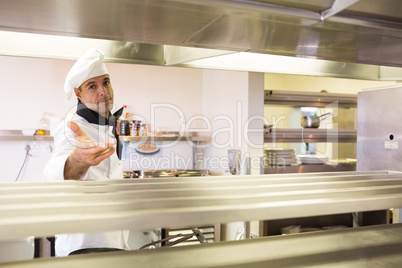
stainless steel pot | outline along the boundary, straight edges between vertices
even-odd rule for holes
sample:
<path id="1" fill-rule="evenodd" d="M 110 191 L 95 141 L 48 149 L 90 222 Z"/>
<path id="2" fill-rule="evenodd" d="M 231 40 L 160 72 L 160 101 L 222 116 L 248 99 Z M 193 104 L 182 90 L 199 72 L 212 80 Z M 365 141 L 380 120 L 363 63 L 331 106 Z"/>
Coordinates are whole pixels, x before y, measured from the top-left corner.
<path id="1" fill-rule="evenodd" d="M 325 119 L 331 116 L 334 112 L 330 112 L 332 113 L 326 113 L 320 116 L 315 115 L 307 116 L 303 116 L 301 119 L 301 126 L 304 128 L 318 128 L 320 125 L 320 121 Z"/>

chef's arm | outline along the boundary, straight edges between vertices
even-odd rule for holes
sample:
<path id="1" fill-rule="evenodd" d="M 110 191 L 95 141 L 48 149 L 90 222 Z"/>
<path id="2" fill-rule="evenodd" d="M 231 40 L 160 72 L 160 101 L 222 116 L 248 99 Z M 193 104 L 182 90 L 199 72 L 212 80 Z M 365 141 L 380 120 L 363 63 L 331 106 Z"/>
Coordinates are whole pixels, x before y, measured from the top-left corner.
<path id="1" fill-rule="evenodd" d="M 76 148 L 68 157 L 65 163 L 64 170 L 64 180 L 80 180 L 87 171 L 90 166 L 95 166 L 105 159 L 111 156 L 115 152 L 115 148 L 116 140 L 112 139 L 109 142 L 97 144 L 91 140 L 85 132 L 81 130 L 79 126 L 74 122 L 68 122 L 67 125 L 73 132 L 75 136 L 76 144 Z"/>
<path id="2" fill-rule="evenodd" d="M 90 166 L 83 163 L 78 160 L 78 157 L 76 157 L 76 151 L 74 151 L 67 159 L 65 164 L 64 171 L 64 179 L 67 180 L 78 180 L 83 177 L 83 176 Z"/>

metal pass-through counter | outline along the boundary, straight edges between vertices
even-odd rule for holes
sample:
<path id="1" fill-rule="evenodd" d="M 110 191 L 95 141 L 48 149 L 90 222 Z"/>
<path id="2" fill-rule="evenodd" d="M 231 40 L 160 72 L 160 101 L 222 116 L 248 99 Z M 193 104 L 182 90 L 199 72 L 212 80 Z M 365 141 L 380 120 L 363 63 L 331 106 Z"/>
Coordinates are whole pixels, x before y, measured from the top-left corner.
<path id="1" fill-rule="evenodd" d="M 0 188 L 0 239 L 4 241 L 32 236 L 42 237 L 71 232 L 94 232 L 121 229 L 143 229 L 180 226 L 193 226 L 240 221 L 259 221 L 377 210 L 402 207 L 402 173 L 383 171 L 347 172 L 235 176 L 133 179 L 101 181 L 77 181 L 1 183 Z M 153 250 L 139 250 L 116 253 L 103 253 L 96 256 L 78 256 L 62 258 L 46 258 L 3 264 L 9 267 L 70 267 L 75 264 L 110 267 L 111 263 L 117 263 L 122 267 L 242 267 L 246 265 L 252 267 L 264 267 L 285 264 L 289 266 L 318 266 L 339 267 L 350 264 L 354 267 L 366 267 L 386 264 L 390 267 L 402 264 L 402 257 L 399 253 L 402 248 L 402 227 L 398 224 L 382 225 L 279 236 L 211 243 L 175 248 L 160 248 Z"/>

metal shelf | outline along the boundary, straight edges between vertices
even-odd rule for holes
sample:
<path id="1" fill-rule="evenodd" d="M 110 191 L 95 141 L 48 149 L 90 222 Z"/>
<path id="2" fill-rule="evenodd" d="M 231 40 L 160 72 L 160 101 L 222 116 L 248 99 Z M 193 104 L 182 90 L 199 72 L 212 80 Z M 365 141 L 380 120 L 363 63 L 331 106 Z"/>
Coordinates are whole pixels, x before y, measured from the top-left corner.
<path id="1" fill-rule="evenodd" d="M 148 141 L 152 142 L 157 141 L 181 141 L 202 142 L 206 142 L 210 141 L 210 137 L 192 136 L 120 136 L 120 140 L 124 142 L 143 141 Z"/>
<path id="2" fill-rule="evenodd" d="M 107 268 L 115 266 L 122 267 L 158 268 L 183 267 L 189 268 L 202 267 L 322 267 L 330 268 L 349 267 L 402 267 L 402 257 L 400 253 L 402 246 L 402 224 L 396 224 L 392 225 L 381 225 L 366 227 L 341 229 L 337 230 L 271 237 L 266 237 L 236 241 L 228 241 L 224 243 L 210 243 L 185 247 L 159 248 L 148 250 L 138 250 L 127 252 L 114 252 L 78 255 L 61 258 L 45 258 L 13 263 L 6 263 L 4 267 L 23 268 L 51 268 L 90 267 Z"/>
<path id="3" fill-rule="evenodd" d="M 0 141 L 52 141 L 54 140 L 53 136 L 43 135 L 29 135 L 31 136 L 23 135 L 0 135 Z"/>
<path id="4" fill-rule="evenodd" d="M 185 135 L 179 135 L 179 132 L 165 132 L 160 136 L 120 136 L 120 140 L 124 142 L 143 141 L 148 141 L 152 142 L 157 141 L 181 141 L 202 142 L 208 142 L 212 139 L 211 138 L 210 136 L 202 136 L 200 135 L 196 132 L 192 132 L 188 133 Z"/>
<path id="5" fill-rule="evenodd" d="M 266 166 L 261 169 L 262 174 L 270 174 L 293 173 L 300 173 L 323 172 L 329 172 L 352 171 L 356 171 L 356 163 L 340 163 L 336 165 L 324 164 L 317 164 L 303 165 L 303 164 L 284 166 Z"/>
<path id="6" fill-rule="evenodd" d="M 305 92 L 289 91 L 265 90 L 264 99 L 264 104 L 287 105 L 302 107 L 306 106 L 310 107 L 324 107 L 328 105 L 333 104 L 336 102 L 339 107 L 357 107 L 357 95 L 349 94 L 340 94 L 315 92 Z"/>
<path id="7" fill-rule="evenodd" d="M 332 172 L 318 173 L 204 177 L 137 179 L 94 181 L 72 181 L 0 183 L 0 240 L 4 241 L 32 236 L 45 237 L 61 233 L 88 232 L 99 232 L 123 229 L 139 230 L 163 227 L 188 226 L 201 226 L 217 223 L 282 219 L 377 210 L 402 207 L 402 173 L 385 171 L 364 172 Z M 99 254 L 61 258 L 46 258 L 13 263 L 12 267 L 71 267 L 75 265 L 105 267 L 118 263 L 134 267 L 197 267 L 201 266 L 218 267 L 239 267 L 262 264 L 258 267 L 298 266 L 296 265 L 333 267 L 366 266 L 368 262 L 374 265 L 386 260 L 387 266 L 399 267 L 402 262 L 400 251 L 402 244 L 402 225 L 397 224 L 355 228 L 282 236 L 204 244 L 185 248 L 185 255 L 182 248 L 165 248 L 143 251 L 120 252 Z"/>
<path id="8" fill-rule="evenodd" d="M 331 142 L 335 143 L 346 142 L 356 142 L 357 138 L 357 130 L 339 129 L 323 129 L 305 128 L 293 129 L 271 128 L 264 128 L 264 142 L 281 142 L 285 143 L 294 142 Z"/>
<path id="9" fill-rule="evenodd" d="M 0 130 L 0 141 L 53 141 L 55 137 L 48 135 L 23 135 L 23 134 L 22 130 Z M 44 132 L 46 133 L 44 134 L 50 134 L 48 133 Z"/>
<path id="10" fill-rule="evenodd" d="M 87 232 L 98 232 L 125 229 L 137 230 L 181 226 L 201 226 L 210 224 L 256 220 L 268 220 L 338 214 L 360 211 L 388 209 L 392 207 L 402 207 L 402 173 L 391 173 L 384 171 L 372 171 L 370 172 L 337 172 L 263 175 L 253 176 L 213 176 L 177 178 L 164 178 L 88 181 L 25 182 L 17 183 L 0 183 L 0 240 L 18 239 L 31 236 L 44 237 L 62 233 Z"/>

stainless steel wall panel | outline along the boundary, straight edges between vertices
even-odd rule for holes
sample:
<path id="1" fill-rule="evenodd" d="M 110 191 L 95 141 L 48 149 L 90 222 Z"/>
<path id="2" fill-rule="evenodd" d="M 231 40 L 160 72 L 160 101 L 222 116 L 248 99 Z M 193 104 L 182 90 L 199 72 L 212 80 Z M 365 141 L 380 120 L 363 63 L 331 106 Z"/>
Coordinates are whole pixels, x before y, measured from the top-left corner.
<path id="1" fill-rule="evenodd" d="M 402 159 L 402 129 L 401 124 L 402 104 L 402 85 L 396 85 L 396 86 L 380 88 L 358 92 L 357 145 L 357 171 L 364 171 L 382 169 L 391 169 L 401 171 L 402 167 L 401 163 Z"/>

